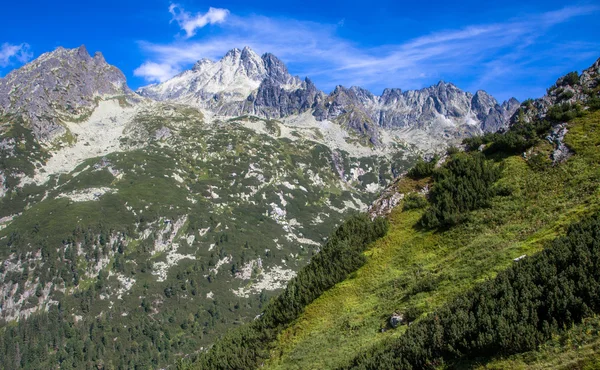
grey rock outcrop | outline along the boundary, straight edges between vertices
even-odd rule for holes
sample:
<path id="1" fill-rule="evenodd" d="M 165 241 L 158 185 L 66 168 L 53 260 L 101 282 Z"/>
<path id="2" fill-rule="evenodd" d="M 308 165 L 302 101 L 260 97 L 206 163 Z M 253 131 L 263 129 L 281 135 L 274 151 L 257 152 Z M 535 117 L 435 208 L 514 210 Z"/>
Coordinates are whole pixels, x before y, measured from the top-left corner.
<path id="1" fill-rule="evenodd" d="M 299 88 L 294 90 L 286 90 L 276 79 L 267 78 L 261 82 L 256 93 L 249 95 L 248 100 L 252 105 L 247 105 L 244 113 L 249 113 L 269 118 L 279 118 L 304 112 L 313 108 L 322 102 L 324 98 L 324 94 L 318 90 L 314 84 L 308 78 L 300 84 Z"/>
<path id="2" fill-rule="evenodd" d="M 0 114 L 22 114 L 30 125 L 37 140 L 47 141 L 65 131 L 60 122 L 65 119 L 76 119 L 90 113 L 96 106 L 97 97 L 133 94 L 126 84 L 126 78 L 120 70 L 108 64 L 100 52 L 91 57 L 84 45 L 74 49 L 58 48 L 54 51 L 43 54 L 38 58 L 22 67 L 11 72 L 0 80 Z"/>
<path id="3" fill-rule="evenodd" d="M 555 148 L 552 153 L 551 156 L 554 165 L 561 163 L 567 160 L 572 154 L 571 150 L 568 148 L 564 142 L 564 138 L 568 132 L 567 123 L 560 123 L 554 125 L 546 138 Z"/>
<path id="4" fill-rule="evenodd" d="M 396 328 L 404 323 L 405 319 L 403 314 L 399 313 L 395 313 L 390 317 L 389 321 L 390 325 L 392 328 Z"/>

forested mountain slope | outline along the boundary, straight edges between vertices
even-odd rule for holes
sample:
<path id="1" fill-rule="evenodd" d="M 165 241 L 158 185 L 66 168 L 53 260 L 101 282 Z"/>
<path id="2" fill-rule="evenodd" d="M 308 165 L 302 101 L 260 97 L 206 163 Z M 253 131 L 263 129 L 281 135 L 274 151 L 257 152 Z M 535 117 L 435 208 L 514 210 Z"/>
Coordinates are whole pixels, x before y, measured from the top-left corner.
<path id="1" fill-rule="evenodd" d="M 472 95 L 447 82 L 417 91 L 386 90 L 380 98 L 361 88 L 337 88 L 330 96 L 320 92 L 312 82 L 291 76 L 283 63 L 270 53 L 260 57 L 248 48 L 231 50 L 218 62 L 203 60 L 171 81 L 134 92 L 128 87 L 123 73 L 97 53 L 91 56 L 83 45 L 75 49 L 57 48 L 0 78 L 0 356 L 3 368 L 157 368 L 210 347 L 220 335 L 257 317 L 269 299 L 283 290 L 287 282 L 313 278 L 297 272 L 314 258 L 324 272 L 332 269 L 318 252 L 328 243 L 338 246 L 340 254 L 352 245 L 355 253 L 341 257 L 350 264 L 318 283 L 324 291 L 363 262 L 360 251 L 386 228 L 381 224 L 357 220 L 356 228 L 375 228 L 357 239 L 342 228 L 339 245 L 327 237 L 349 214 L 364 212 L 381 191 L 423 156 L 428 157 L 465 138 L 504 127 L 519 104 L 514 99 L 501 104 L 483 90 Z M 304 307 L 305 292 L 290 299 Z M 301 311 L 284 309 L 287 319 Z"/>
<path id="2" fill-rule="evenodd" d="M 326 290 L 318 281 L 321 275 L 317 265 L 310 264 L 301 271 L 316 278 L 284 292 L 281 298 L 302 290 L 304 299 L 293 315 L 263 316 L 249 326 L 231 332 L 195 361 L 181 365 L 199 368 L 271 368 L 275 369 L 342 368 L 381 369 L 390 368 L 470 368 L 475 367 L 508 368 L 518 361 L 534 366 L 536 361 L 521 357 L 499 358 L 523 352 L 528 357 L 547 356 L 536 363 L 560 368 L 560 361 L 551 362 L 555 356 L 574 357 L 578 352 L 573 346 L 566 346 L 564 355 L 548 349 L 554 338 L 574 338 L 591 343 L 581 354 L 588 359 L 576 366 L 593 365 L 596 352 L 593 315 L 600 312 L 598 293 L 600 257 L 600 150 L 600 60 L 581 74 L 573 73 L 559 79 L 544 98 L 523 103 L 513 118 L 511 128 L 503 134 L 490 134 L 465 141 L 466 153 L 452 148 L 439 164 L 422 162 L 383 194 L 371 214 L 384 214 L 396 203 L 389 216 L 389 232 L 366 247 L 361 260 L 346 269 L 347 277 Z M 273 301 L 264 312 L 287 310 Z M 323 291 L 317 298 L 311 293 L 316 285 Z M 341 260 L 339 268 L 347 265 Z"/>
<path id="3" fill-rule="evenodd" d="M 393 178 L 407 169 L 420 153 L 413 148 L 393 140 L 378 148 L 361 144 L 340 125 L 301 126 L 250 116 L 214 118 L 212 113 L 181 104 L 157 102 L 137 95 L 127 88 L 122 73 L 106 63 L 100 54 L 91 57 L 84 48 L 68 50 L 60 48 L 0 79 L 2 114 L 0 118 L 0 355 L 3 368 L 37 368 L 55 365 L 79 368 L 102 366 L 107 368 L 154 367 L 170 365 L 177 357 L 209 345 L 228 328 L 253 319 L 261 310 L 264 302 L 278 291 L 311 259 L 331 230 L 349 214 L 364 209 Z"/>

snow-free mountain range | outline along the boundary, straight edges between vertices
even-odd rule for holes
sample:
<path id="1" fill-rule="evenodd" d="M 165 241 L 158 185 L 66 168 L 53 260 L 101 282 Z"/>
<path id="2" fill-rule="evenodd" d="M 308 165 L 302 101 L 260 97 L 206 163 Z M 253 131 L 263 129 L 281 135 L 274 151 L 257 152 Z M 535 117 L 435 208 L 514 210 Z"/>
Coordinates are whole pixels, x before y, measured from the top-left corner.
<path id="1" fill-rule="evenodd" d="M 267 299 L 281 289 L 320 247 L 330 231 L 351 212 L 365 211 L 383 189 L 415 163 L 418 157 L 437 153 L 469 136 L 505 129 L 520 105 L 514 98 L 500 104 L 483 90 L 472 94 L 446 82 L 419 90 L 385 89 L 380 97 L 360 87 L 337 87 L 327 95 L 309 80 L 291 76 L 283 62 L 270 53 L 260 56 L 249 48 L 230 50 L 220 61 L 200 60 L 192 68 L 165 82 L 131 91 L 121 70 L 107 63 L 100 52 L 91 57 L 84 46 L 74 49 L 58 48 L 0 78 L 0 327 L 16 321 L 26 331 L 33 314 L 60 309 L 62 319 L 85 334 L 100 324 L 112 329 L 109 343 L 120 343 L 106 350 L 106 360 L 128 367 L 121 347 L 155 346 L 162 340 L 169 344 L 158 353 L 154 363 L 169 364 L 173 353 L 190 353 L 211 344 L 227 327 L 254 319 Z M 142 334 L 133 342 L 124 327 L 136 327 Z"/>

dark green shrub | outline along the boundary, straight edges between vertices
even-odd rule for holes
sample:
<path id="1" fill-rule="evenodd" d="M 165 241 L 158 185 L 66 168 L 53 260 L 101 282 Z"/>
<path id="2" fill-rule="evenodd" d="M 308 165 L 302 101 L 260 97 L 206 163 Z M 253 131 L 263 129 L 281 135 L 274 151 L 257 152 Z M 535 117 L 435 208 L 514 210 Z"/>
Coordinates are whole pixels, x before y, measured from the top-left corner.
<path id="1" fill-rule="evenodd" d="M 543 171 L 551 167 L 553 162 L 549 159 L 548 155 L 541 153 L 537 153 L 533 155 L 527 160 L 527 164 L 533 169 L 537 171 Z"/>
<path id="2" fill-rule="evenodd" d="M 446 151 L 446 154 L 449 156 L 451 156 L 460 152 L 460 150 L 455 146 L 449 146 Z"/>
<path id="3" fill-rule="evenodd" d="M 417 319 L 424 313 L 424 309 L 414 306 L 409 306 L 404 313 L 404 318 L 406 322 L 411 323 Z"/>
<path id="4" fill-rule="evenodd" d="M 570 85 L 573 86 L 579 83 L 579 76 L 577 71 L 573 71 L 564 76 L 561 81 L 560 86 Z"/>
<path id="5" fill-rule="evenodd" d="M 472 137 L 463 139 L 463 145 L 465 145 L 466 152 L 467 151 L 476 151 L 483 144 L 487 143 L 487 137 L 485 136 L 476 136 Z"/>
<path id="6" fill-rule="evenodd" d="M 474 153 L 469 155 L 465 154 L 455 156 L 441 168 L 434 173 L 434 183 L 429 194 L 430 206 L 421 219 L 422 226 L 429 228 L 434 228 L 454 225 L 462 221 L 471 210 L 486 207 L 495 193 L 493 185 L 500 176 L 500 169 L 490 161 L 486 161 L 484 155 L 480 153 Z"/>
<path id="7" fill-rule="evenodd" d="M 410 193 L 404 198 L 403 205 L 403 210 L 405 211 L 413 209 L 418 209 L 426 207 L 428 204 L 427 199 L 423 196 L 416 193 Z"/>
<path id="8" fill-rule="evenodd" d="M 578 104 L 561 103 L 553 106 L 548 110 L 546 117 L 549 121 L 554 122 L 566 122 L 571 120 L 575 118 L 583 116 L 584 112 L 582 107 Z"/>
<path id="9" fill-rule="evenodd" d="M 565 90 L 567 91 L 564 91 L 558 95 L 558 101 L 562 101 L 571 99 L 574 95 L 574 92 L 570 90 Z"/>
<path id="10" fill-rule="evenodd" d="M 407 176 L 414 179 L 421 179 L 432 175 L 435 168 L 435 165 L 439 159 L 439 156 L 435 156 L 428 162 L 424 161 L 422 158 L 418 158 L 416 165 L 408 171 Z"/>
<path id="11" fill-rule="evenodd" d="M 428 273 L 423 276 L 418 277 L 416 282 L 414 286 L 410 289 L 410 294 L 413 295 L 424 292 L 430 292 L 436 289 L 438 285 L 438 278 L 433 275 Z"/>

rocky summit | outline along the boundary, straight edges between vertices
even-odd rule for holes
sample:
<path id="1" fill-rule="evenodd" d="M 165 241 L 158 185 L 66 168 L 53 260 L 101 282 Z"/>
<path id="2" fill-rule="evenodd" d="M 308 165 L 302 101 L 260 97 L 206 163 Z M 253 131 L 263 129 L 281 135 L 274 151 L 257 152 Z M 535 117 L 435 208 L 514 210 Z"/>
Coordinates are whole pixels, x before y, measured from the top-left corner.
<path id="1" fill-rule="evenodd" d="M 83 46 L 75 49 L 57 48 L 0 79 L 0 326 L 29 333 L 40 325 L 52 336 L 21 343 L 21 351 L 38 351 L 61 357 L 64 366 L 78 367 L 77 356 L 51 350 L 44 343 L 52 343 L 75 354 L 90 335 L 104 337 L 96 341 L 106 365 L 129 368 L 132 360 L 127 353 L 141 353 L 134 363 L 152 362 L 152 367 L 170 365 L 176 357 L 208 347 L 227 329 L 257 317 L 266 305 L 322 248 L 330 232 L 350 214 L 365 211 L 377 196 L 423 156 L 429 157 L 469 136 L 504 128 L 519 104 L 513 99 L 500 105 L 487 92 L 468 93 L 447 82 L 412 92 L 387 88 L 380 97 L 362 88 L 337 86 L 329 95 L 319 90 L 311 80 L 291 76 L 283 62 L 271 54 L 258 55 L 249 48 L 230 50 L 220 61 L 200 60 L 190 69 L 165 82 L 130 91 L 122 72 L 97 53 L 92 57 Z M 386 203 L 392 209 L 399 199 Z"/>
<path id="2" fill-rule="evenodd" d="M 381 130 L 416 131 L 423 132 L 436 139 L 447 140 L 481 132 L 493 132 L 506 127 L 509 119 L 519 106 L 519 102 L 514 98 L 501 104 L 484 91 L 478 91 L 475 95 L 461 90 L 452 84 L 441 82 L 435 86 L 415 91 L 402 91 L 398 89 L 385 89 L 380 97 L 362 88 L 337 86 L 329 95 L 321 91 L 307 78 L 303 81 L 290 75 L 284 64 L 275 56 L 267 53 L 260 57 L 247 46 L 244 50 L 232 49 L 218 62 L 202 59 L 190 70 L 184 72 L 163 83 L 141 88 L 137 93 L 157 100 L 177 102 L 211 110 L 216 114 L 227 116 L 249 114 L 271 119 L 279 119 L 308 112 L 318 121 L 334 121 L 350 129 L 376 146 L 381 143 Z M 403 132 L 400 137 L 410 140 L 412 135 Z"/>
<path id="3" fill-rule="evenodd" d="M 34 61 L 0 79 L 0 113 L 9 114 L 13 113 L 24 114 L 36 138 L 43 141 L 47 141 L 65 132 L 62 120 L 84 119 L 96 107 L 98 98 L 105 96 L 130 95 L 132 91 L 127 87 L 125 77 L 119 69 L 108 64 L 99 51 L 92 58 L 83 45 L 76 49 L 65 49 L 60 47 L 54 51 L 42 55 Z"/>

